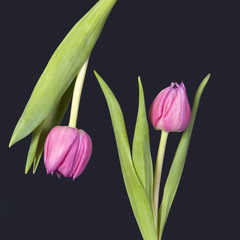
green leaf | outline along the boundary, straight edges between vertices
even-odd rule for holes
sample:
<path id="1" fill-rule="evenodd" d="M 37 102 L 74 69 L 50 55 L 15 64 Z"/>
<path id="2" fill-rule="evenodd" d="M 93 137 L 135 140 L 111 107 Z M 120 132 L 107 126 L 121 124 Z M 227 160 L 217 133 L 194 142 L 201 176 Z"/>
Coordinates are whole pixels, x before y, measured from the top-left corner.
<path id="1" fill-rule="evenodd" d="M 122 112 L 120 107 L 115 97 L 110 89 L 100 76 L 95 72 L 94 72 L 97 78 L 103 92 L 105 96 L 108 106 L 111 118 L 117 145 L 120 162 L 121 167 L 124 181 L 130 202 L 136 219 L 144 240 L 156 240 L 157 236 L 154 224 L 154 218 L 151 206 L 146 192 L 135 171 L 132 160 L 131 155 L 125 124 Z"/>
<path id="2" fill-rule="evenodd" d="M 9 146 L 11 146 L 18 141 L 24 138 L 39 126 L 39 125 L 55 107 L 76 76 L 78 72 L 88 58 L 100 34 L 110 12 L 117 0 L 100 0 L 72 29 L 67 35 L 54 53 L 36 85 L 20 119 L 17 124 L 13 133 Z"/>
<path id="3" fill-rule="evenodd" d="M 43 121 L 33 132 L 31 141 L 29 149 L 26 163 L 25 168 L 25 174 L 27 174 L 36 157 L 36 153 L 39 143 L 39 139 L 41 134 L 41 130 L 43 125 Z M 42 153 L 43 152 L 39 153 L 42 154 Z"/>
<path id="4" fill-rule="evenodd" d="M 204 89 L 210 77 L 209 73 L 201 83 L 196 93 L 192 109 L 191 116 L 191 120 L 188 127 L 184 132 L 181 139 L 175 154 L 174 159 L 172 163 L 164 189 L 162 201 L 159 212 L 159 240 L 161 239 L 163 231 L 168 215 L 176 193 L 182 174 L 187 154 L 190 140 L 198 108 L 201 96 Z"/>
<path id="5" fill-rule="evenodd" d="M 147 120 L 145 104 L 143 88 L 141 83 L 140 76 L 138 80 L 139 86 L 139 103 L 137 119 L 136 123 L 132 149 L 132 156 L 134 167 L 138 177 L 147 193 L 149 201 L 152 207 L 153 201 L 152 191 L 153 189 L 153 171 L 151 154 L 150 150 L 149 133 L 148 122 Z"/>
<path id="6" fill-rule="evenodd" d="M 25 169 L 25 173 L 27 173 L 31 166 L 34 162 L 33 171 L 35 173 L 42 154 L 44 147 L 45 140 L 50 130 L 55 126 L 60 124 L 64 116 L 70 102 L 73 92 L 75 81 L 73 81 L 69 88 L 67 90 L 64 94 L 59 102 L 55 107 L 53 111 L 51 111 L 44 121 L 33 131 L 32 139 L 29 150 Z"/>

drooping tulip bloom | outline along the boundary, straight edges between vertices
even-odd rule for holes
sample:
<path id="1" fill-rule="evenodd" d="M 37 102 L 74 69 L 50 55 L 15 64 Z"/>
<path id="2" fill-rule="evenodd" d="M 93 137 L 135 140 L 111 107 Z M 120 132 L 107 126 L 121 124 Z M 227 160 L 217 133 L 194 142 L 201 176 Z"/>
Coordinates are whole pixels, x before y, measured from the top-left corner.
<path id="1" fill-rule="evenodd" d="M 155 99 L 152 104 L 149 113 L 149 117 L 151 122 L 155 129 L 159 130 L 163 130 L 167 132 L 180 132 L 185 130 L 190 122 L 191 114 L 190 106 L 188 100 L 186 91 L 183 81 L 179 86 L 178 83 L 171 83 L 171 85 L 160 92 Z"/>
<path id="2" fill-rule="evenodd" d="M 83 172 L 89 161 L 92 153 L 92 142 L 90 137 L 85 131 L 70 127 L 64 126 L 56 126 L 49 133 L 45 142 L 44 155 L 44 161 L 47 172 L 52 174 L 55 172 L 59 178 L 61 174 L 66 177 L 76 178 Z"/>

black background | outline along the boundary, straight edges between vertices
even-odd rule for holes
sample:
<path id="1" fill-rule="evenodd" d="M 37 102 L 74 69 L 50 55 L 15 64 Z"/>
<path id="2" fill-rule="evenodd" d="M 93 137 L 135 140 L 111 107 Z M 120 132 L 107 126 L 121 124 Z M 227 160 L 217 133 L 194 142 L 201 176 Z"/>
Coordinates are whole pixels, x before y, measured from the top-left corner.
<path id="1" fill-rule="evenodd" d="M 164 231 L 163 239 L 239 239 L 238 219 L 239 163 L 237 134 L 238 130 L 239 94 L 238 95 L 240 42 L 239 29 L 240 17 L 237 1 L 183 1 L 170 0 L 152 1 L 119 0 L 113 9 L 101 35 L 91 55 L 79 111 L 78 128 L 84 129 L 92 138 L 94 151 L 88 166 L 82 175 L 74 181 L 68 179 L 47 175 L 42 160 L 35 175 L 30 171 L 28 175 L 24 174 L 25 162 L 30 141 L 30 135 L 8 150 L 8 145 L 12 132 L 37 81 L 53 52 L 71 28 L 97 1 L 93 0 L 70 1 L 41 1 L 10 1 L 3 5 L 1 17 L 1 41 L 2 45 L 1 72 L 1 132 L 0 217 L 2 221 L 0 235 L 6 231 L 8 235 L 4 239 L 12 239 L 16 233 L 18 238 L 31 239 L 97 239 L 142 239 L 134 218 L 124 186 L 109 114 L 104 97 L 93 73 L 94 69 L 103 77 L 117 97 L 124 113 L 130 144 L 132 140 L 138 104 L 138 92 L 137 77 L 141 75 L 147 110 L 160 90 L 166 87 L 173 81 L 184 82 L 187 89 L 190 105 L 192 105 L 195 92 L 202 79 L 210 72 L 211 78 L 202 96 L 182 179 Z M 163 172 L 164 183 L 181 133 L 173 133 L 169 136 Z M 152 158 L 156 158 L 159 134 L 150 124 Z M 63 125 L 68 123 L 69 111 L 64 120 Z"/>

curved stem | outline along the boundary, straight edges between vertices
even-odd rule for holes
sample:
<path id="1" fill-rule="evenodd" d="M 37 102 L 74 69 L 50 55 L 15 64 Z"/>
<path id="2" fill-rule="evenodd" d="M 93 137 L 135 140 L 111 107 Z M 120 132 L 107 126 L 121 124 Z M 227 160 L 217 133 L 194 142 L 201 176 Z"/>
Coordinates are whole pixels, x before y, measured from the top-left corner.
<path id="1" fill-rule="evenodd" d="M 168 136 L 168 132 L 166 132 L 162 130 L 161 136 L 159 144 L 158 152 L 156 162 L 154 175 L 153 190 L 153 203 L 154 207 L 155 225 L 158 233 L 158 228 L 157 224 L 158 220 L 158 213 L 159 197 L 160 185 L 162 169 L 165 151 Z"/>
<path id="2" fill-rule="evenodd" d="M 77 119 L 78 115 L 79 106 L 82 90 L 85 77 L 89 59 L 87 59 L 87 60 L 84 64 L 80 70 L 76 80 L 73 94 L 71 108 L 69 124 L 68 126 L 71 127 L 76 128 Z"/>

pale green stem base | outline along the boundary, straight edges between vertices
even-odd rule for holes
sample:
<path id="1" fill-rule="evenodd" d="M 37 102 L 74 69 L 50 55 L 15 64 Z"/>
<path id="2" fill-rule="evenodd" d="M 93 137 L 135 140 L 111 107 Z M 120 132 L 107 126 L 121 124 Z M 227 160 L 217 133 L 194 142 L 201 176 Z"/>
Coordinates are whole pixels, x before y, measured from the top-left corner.
<path id="1" fill-rule="evenodd" d="M 168 136 L 168 132 L 162 131 L 160 140 L 159 145 L 158 151 L 155 168 L 153 186 L 153 202 L 154 208 L 155 224 L 157 232 L 158 232 L 158 212 L 159 198 L 160 186 L 161 176 L 163 164 L 164 157 L 167 140 Z"/>
<path id="2" fill-rule="evenodd" d="M 71 108 L 69 124 L 68 126 L 71 127 L 76 128 L 78 113 L 78 112 L 80 101 L 83 85 L 85 77 L 89 59 L 87 59 L 87 60 L 84 64 L 80 70 L 78 75 L 76 81 L 73 94 Z"/>

